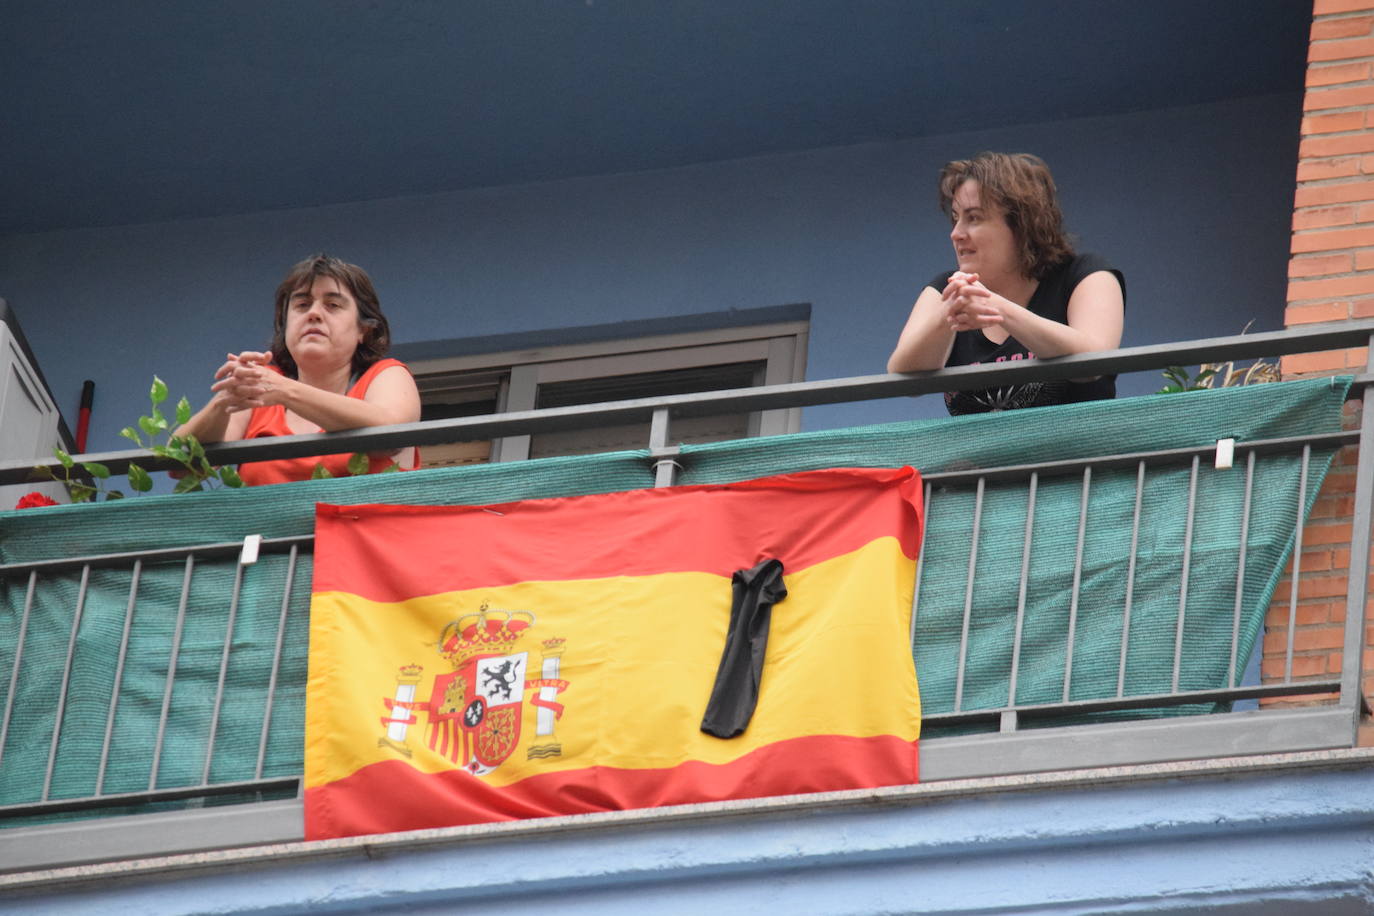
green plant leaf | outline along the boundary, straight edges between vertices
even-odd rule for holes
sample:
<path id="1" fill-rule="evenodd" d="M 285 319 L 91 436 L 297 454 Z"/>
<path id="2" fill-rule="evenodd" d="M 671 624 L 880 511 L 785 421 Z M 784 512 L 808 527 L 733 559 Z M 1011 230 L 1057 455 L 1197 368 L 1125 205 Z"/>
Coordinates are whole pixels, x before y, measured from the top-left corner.
<path id="1" fill-rule="evenodd" d="M 311 474 L 311 479 L 329 479 L 334 476 L 325 468 L 323 464 L 317 463 L 314 467 Z"/>
<path id="2" fill-rule="evenodd" d="M 168 429 L 169 425 L 165 417 L 159 409 L 155 408 L 151 411 L 151 418 L 158 431 L 164 431 Z"/>
<path id="3" fill-rule="evenodd" d="M 132 425 L 124 428 L 120 431 L 120 435 L 131 440 L 141 447 L 143 444 L 142 439 L 139 435 L 137 430 Z"/>
<path id="4" fill-rule="evenodd" d="M 148 492 L 152 487 L 153 483 L 151 477 L 148 472 L 136 464 L 130 463 L 127 473 L 128 478 L 131 488 L 138 492 Z"/>
<path id="5" fill-rule="evenodd" d="M 351 476 L 359 476 L 367 474 L 370 463 L 367 454 L 360 452 L 355 452 L 349 458 L 347 464 L 347 468 Z"/>
<path id="6" fill-rule="evenodd" d="M 31 474 L 41 476 L 45 474 L 48 479 L 59 480 L 55 472 L 49 467 L 45 465 L 35 465 Z"/>
<path id="7" fill-rule="evenodd" d="M 381 474 L 398 473 L 402 470 L 399 465 L 392 463 L 377 473 Z"/>
<path id="8" fill-rule="evenodd" d="M 74 461 L 68 453 L 59 447 L 54 447 L 54 454 L 64 468 L 71 469 L 74 465 Z"/>
<path id="9" fill-rule="evenodd" d="M 174 489 L 174 493 L 178 494 L 195 491 L 199 491 L 202 489 L 200 477 L 188 476 L 179 479 Z"/>
<path id="10" fill-rule="evenodd" d="M 191 417 L 192 413 L 192 409 L 190 403 L 184 395 L 177 403 L 175 413 L 176 417 L 176 421 L 179 426 L 187 423 Z"/>
<path id="11" fill-rule="evenodd" d="M 95 478 L 102 479 L 107 479 L 111 476 L 108 467 L 100 463 L 94 462 L 83 462 L 82 467 Z"/>
<path id="12" fill-rule="evenodd" d="M 123 499 L 125 498 L 123 492 L 118 490 L 110 490 L 105 493 L 106 501 Z"/>
<path id="13" fill-rule="evenodd" d="M 149 437 L 155 437 L 159 431 L 159 429 L 154 419 L 148 416 L 140 416 L 138 419 L 138 426 Z"/>
<path id="14" fill-rule="evenodd" d="M 159 404 L 166 400 L 168 396 L 168 389 L 166 385 L 160 378 L 155 375 L 153 381 L 150 391 L 150 400 L 154 408 Z"/>
<path id="15" fill-rule="evenodd" d="M 240 488 L 245 485 L 234 467 L 227 466 L 219 468 L 218 474 L 221 480 L 225 485 L 231 488 Z"/>
<path id="16" fill-rule="evenodd" d="M 94 496 L 97 492 L 95 488 L 85 484 L 74 482 L 68 485 L 69 495 L 74 503 L 82 503 L 91 501 Z"/>
<path id="17" fill-rule="evenodd" d="M 203 460 L 205 456 L 204 446 L 200 442 L 194 435 L 188 435 L 177 440 L 182 447 L 186 448 L 190 456 L 194 460 Z"/>

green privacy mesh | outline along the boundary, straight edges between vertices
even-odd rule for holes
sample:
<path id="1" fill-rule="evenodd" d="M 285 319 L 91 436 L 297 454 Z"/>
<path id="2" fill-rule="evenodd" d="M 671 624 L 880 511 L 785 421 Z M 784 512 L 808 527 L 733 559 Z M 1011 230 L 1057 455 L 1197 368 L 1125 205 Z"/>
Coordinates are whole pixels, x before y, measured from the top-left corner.
<path id="1" fill-rule="evenodd" d="M 283 598 L 292 560 L 273 552 L 243 570 L 232 631 L 228 626 L 237 569 L 234 558 L 196 558 L 183 601 L 184 560 L 142 564 L 130 616 L 133 562 L 89 569 L 82 600 L 82 569 L 37 574 L 13 570 L 0 579 L 0 708 L 10 711 L 0 750 L 0 805 L 188 786 L 211 784 L 296 775 L 301 771 L 310 554 L 297 558 L 283 618 Z M 1080 473 L 1037 480 L 1022 645 L 1015 667 L 1015 703 L 1054 703 L 1071 700 L 1116 696 L 1125 634 L 1124 696 L 1170 692 L 1183 607 L 1178 689 L 1222 687 L 1245 665 L 1292 542 L 1299 507 L 1300 456 L 1263 457 L 1255 465 L 1238 631 L 1233 646 L 1245 454 L 1235 470 L 1198 469 L 1186 601 L 1180 601 L 1192 469 L 1187 466 L 1146 468 L 1134 576 L 1129 576 L 1137 471 L 1098 471 L 1091 476 L 1070 664 L 1068 636 L 1084 482 Z M 681 484 L 714 483 L 820 467 L 913 465 L 924 473 L 1207 445 L 1226 435 L 1242 441 L 1337 431 L 1349 379 L 1311 381 L 683 447 Z M 646 451 L 445 469 L 0 514 L 0 563 L 13 564 L 59 558 L 310 533 L 315 502 L 475 504 L 633 489 L 653 484 Z M 986 484 L 979 513 L 974 483 L 931 485 L 913 647 L 926 715 L 955 711 L 961 645 L 966 643 L 960 711 L 1008 705 L 1029 492 L 1025 478 Z M 1332 458 L 1328 447 L 1310 454 L 1305 513 Z M 975 515 L 979 529 L 967 640 L 962 620 Z M 274 690 L 268 695 L 279 637 L 282 649 Z M 1131 588 L 1129 629 L 1122 613 Z"/>

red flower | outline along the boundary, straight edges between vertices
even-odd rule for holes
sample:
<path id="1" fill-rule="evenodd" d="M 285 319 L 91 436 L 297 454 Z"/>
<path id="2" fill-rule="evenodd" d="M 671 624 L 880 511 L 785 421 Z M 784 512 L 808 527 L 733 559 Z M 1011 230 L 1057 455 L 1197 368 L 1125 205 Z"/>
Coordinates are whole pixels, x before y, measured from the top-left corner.
<path id="1" fill-rule="evenodd" d="M 24 509 L 34 507 L 51 506 L 60 504 L 40 492 L 35 491 L 24 495 L 19 501 L 15 507 L 17 509 Z"/>

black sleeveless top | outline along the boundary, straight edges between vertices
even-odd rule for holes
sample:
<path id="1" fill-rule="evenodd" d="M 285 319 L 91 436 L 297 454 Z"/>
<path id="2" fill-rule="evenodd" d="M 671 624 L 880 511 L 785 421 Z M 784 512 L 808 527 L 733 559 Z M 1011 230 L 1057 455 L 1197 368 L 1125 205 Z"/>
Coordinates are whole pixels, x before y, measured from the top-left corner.
<path id="1" fill-rule="evenodd" d="M 996 388 L 945 393 L 947 410 L 954 415 L 1060 404 L 1114 398 L 1116 375 L 1108 375 L 1085 382 L 1065 380 L 1034 382 Z M 1073 291 L 1083 279 L 1093 273 L 1104 270 L 1113 274 L 1121 285 L 1124 305 L 1125 284 L 1123 275 L 1103 258 L 1092 254 L 1080 254 L 1066 262 L 1040 281 L 1027 307 L 1033 314 L 1067 325 L 1067 307 Z M 1012 336 L 1000 344 L 993 343 L 979 330 L 957 332 L 946 367 L 1032 358 L 1034 354 Z M 927 285 L 942 292 L 954 271 L 938 275 Z"/>

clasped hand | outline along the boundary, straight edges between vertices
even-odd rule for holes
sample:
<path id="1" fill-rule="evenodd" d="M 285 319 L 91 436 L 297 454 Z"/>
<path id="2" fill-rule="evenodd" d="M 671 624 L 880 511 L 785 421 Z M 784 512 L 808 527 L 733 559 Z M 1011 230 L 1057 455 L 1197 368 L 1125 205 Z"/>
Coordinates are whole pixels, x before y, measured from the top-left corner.
<path id="1" fill-rule="evenodd" d="M 981 283 L 977 274 L 955 271 L 941 295 L 946 307 L 945 319 L 950 328 L 956 332 L 980 329 L 1003 323 L 1003 315 L 994 300 L 995 295 Z"/>
<path id="2" fill-rule="evenodd" d="M 267 397 L 274 388 L 279 374 L 264 366 L 272 360 L 271 352 L 244 351 L 237 354 L 228 354 L 227 361 L 214 374 L 215 381 L 211 388 L 218 396 L 229 414 L 267 405 Z"/>

